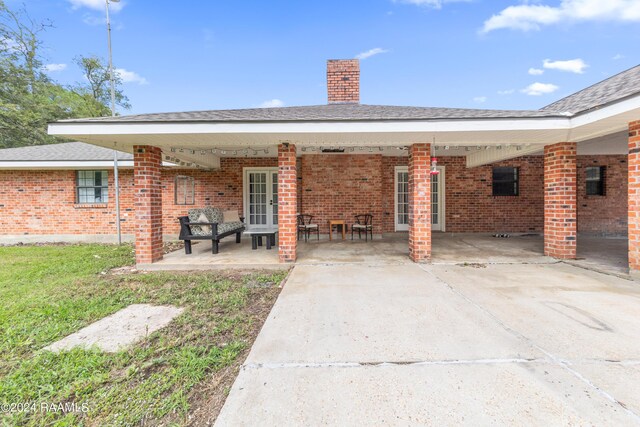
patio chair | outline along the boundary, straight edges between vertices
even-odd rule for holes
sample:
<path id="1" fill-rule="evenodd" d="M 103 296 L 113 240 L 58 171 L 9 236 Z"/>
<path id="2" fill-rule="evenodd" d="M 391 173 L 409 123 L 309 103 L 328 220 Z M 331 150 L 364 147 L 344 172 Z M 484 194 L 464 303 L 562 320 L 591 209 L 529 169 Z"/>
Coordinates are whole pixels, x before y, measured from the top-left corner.
<path id="1" fill-rule="evenodd" d="M 351 229 L 352 239 L 353 240 L 354 231 L 358 231 L 359 239 L 361 239 L 361 233 L 364 232 L 366 242 L 368 239 L 369 234 L 373 241 L 373 237 L 372 214 L 362 214 L 360 215 L 355 215 L 356 223 L 352 225 Z"/>
<path id="2" fill-rule="evenodd" d="M 309 237 L 311 233 L 316 233 L 319 241 L 319 228 L 318 224 L 311 223 L 313 216 L 311 215 L 301 214 L 297 216 L 297 237 L 299 241 L 301 232 L 304 234 L 305 242 L 307 242 Z"/>

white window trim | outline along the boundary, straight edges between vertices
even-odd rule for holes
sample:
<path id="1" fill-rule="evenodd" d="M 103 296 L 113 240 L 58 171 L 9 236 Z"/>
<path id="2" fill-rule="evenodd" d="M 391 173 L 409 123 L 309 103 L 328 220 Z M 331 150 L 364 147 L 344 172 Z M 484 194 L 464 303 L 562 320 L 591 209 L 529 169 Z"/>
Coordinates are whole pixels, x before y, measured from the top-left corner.
<path id="1" fill-rule="evenodd" d="M 440 227 L 438 231 L 446 231 L 446 177 L 446 166 L 437 166 L 436 168 L 439 172 L 440 179 L 439 183 L 440 207 L 439 217 L 440 221 Z M 397 222 L 398 208 L 397 179 L 398 172 L 408 172 L 408 166 L 394 166 L 394 185 L 393 189 L 394 197 L 394 230 L 397 232 L 401 232 L 409 230 L 403 228 L 399 229 Z"/>
<path id="2" fill-rule="evenodd" d="M 249 223 L 249 198 L 248 173 L 254 171 L 276 172 L 280 171 L 278 167 L 243 167 L 243 210 L 245 221 L 245 226 L 248 231 L 252 227 Z"/>

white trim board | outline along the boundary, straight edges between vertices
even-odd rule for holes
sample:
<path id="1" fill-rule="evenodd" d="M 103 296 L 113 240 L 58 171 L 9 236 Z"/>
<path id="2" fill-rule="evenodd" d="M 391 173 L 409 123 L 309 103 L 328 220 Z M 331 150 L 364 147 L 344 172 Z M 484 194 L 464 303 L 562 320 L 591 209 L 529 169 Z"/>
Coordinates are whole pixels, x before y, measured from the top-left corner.
<path id="1" fill-rule="evenodd" d="M 113 161 L 0 161 L 0 169 L 12 170 L 33 169 L 39 169 L 43 170 L 50 169 L 79 170 L 98 169 L 111 169 L 115 166 Z M 132 169 L 135 163 L 131 160 L 118 160 L 118 167 L 122 169 Z M 173 163 L 163 162 L 163 167 L 168 167 L 177 168 L 178 166 Z"/>

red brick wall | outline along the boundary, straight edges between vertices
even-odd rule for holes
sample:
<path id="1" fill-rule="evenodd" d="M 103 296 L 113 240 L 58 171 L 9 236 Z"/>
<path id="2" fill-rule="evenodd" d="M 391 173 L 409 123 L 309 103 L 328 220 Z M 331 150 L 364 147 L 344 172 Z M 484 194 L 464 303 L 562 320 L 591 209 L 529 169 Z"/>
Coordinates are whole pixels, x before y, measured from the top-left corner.
<path id="1" fill-rule="evenodd" d="M 545 255 L 562 259 L 574 259 L 576 255 L 577 215 L 577 145 L 573 142 L 564 142 L 545 146 L 544 151 L 544 251 Z"/>
<path id="2" fill-rule="evenodd" d="M 467 168 L 465 157 L 460 156 L 450 157 L 441 155 L 438 159 L 438 166 L 445 166 L 445 224 L 447 232 L 541 232 L 543 227 L 543 172 L 541 156 L 524 157 L 473 168 Z M 519 167 L 519 196 L 492 196 L 492 171 L 494 166 Z"/>
<path id="3" fill-rule="evenodd" d="M 355 222 L 355 214 L 373 214 L 374 233 L 381 233 L 382 203 L 383 196 L 382 175 L 383 156 L 379 155 L 334 155 L 313 154 L 302 156 L 301 165 L 302 170 L 301 191 L 301 213 L 314 215 L 313 222 L 319 224 L 321 233 L 328 233 L 328 219 L 344 219 L 349 225 Z"/>
<path id="4" fill-rule="evenodd" d="M 431 188 L 430 171 L 431 161 L 430 144 L 413 144 L 409 150 L 408 168 L 409 204 L 409 257 L 415 262 L 423 262 L 428 261 L 431 257 L 431 230 L 432 226 L 431 209 Z"/>
<path id="5" fill-rule="evenodd" d="M 326 221 L 330 217 L 343 215 L 350 223 L 356 213 L 371 212 L 374 216 L 374 233 L 394 232 L 394 166 L 407 166 L 408 157 L 384 157 L 377 155 L 305 155 L 297 159 L 298 187 L 298 211 L 318 215 L 323 234 L 327 232 Z M 446 230 L 450 232 L 543 232 L 543 176 L 542 156 L 526 157 L 502 162 L 498 165 L 521 167 L 520 197 L 492 197 L 491 192 L 491 166 L 466 169 L 464 157 L 439 156 L 438 161 L 446 170 Z M 109 170 L 109 202 L 105 205 L 88 206 L 75 204 L 75 171 L 3 171 L 0 177 L 0 234 L 88 234 L 115 234 L 115 212 L 112 180 L 114 175 Z M 223 158 L 218 171 L 163 169 L 162 177 L 163 229 L 165 234 L 177 234 L 179 230 L 177 217 L 186 214 L 189 208 L 210 205 L 243 213 L 242 187 L 243 167 L 277 167 L 277 158 Z M 578 156 L 578 230 L 582 232 L 626 233 L 627 171 L 626 156 Z M 124 234 L 134 234 L 135 217 L 133 206 L 133 170 L 120 169 L 122 228 Z M 588 165 L 607 165 L 606 196 L 585 196 L 584 169 Z M 176 175 L 194 176 L 196 184 L 196 203 L 192 206 L 174 205 L 174 181 Z M 4 218 L 27 218 L 18 229 Z M 333 186 L 341 186 L 339 198 Z M 85 228 L 78 222 L 87 223 Z"/>
<path id="6" fill-rule="evenodd" d="M 68 170 L 25 170 L 13 171 L 1 170 L 0 175 L 0 235 L 23 234 L 115 234 L 116 225 L 114 188 L 113 183 L 113 171 L 108 171 L 109 186 L 108 203 L 91 205 L 76 204 L 76 171 Z M 127 234 L 134 234 L 135 215 L 133 207 L 133 170 L 120 170 L 122 233 Z"/>
<path id="7" fill-rule="evenodd" d="M 297 224 L 298 192 L 297 190 L 298 180 L 296 150 L 295 144 L 281 144 L 278 148 L 278 244 L 279 258 L 280 262 L 294 262 L 297 257 L 297 238 L 296 234 L 297 228 Z"/>
<path id="8" fill-rule="evenodd" d="M 591 233 L 627 234 L 627 181 L 628 167 L 626 155 L 601 155 L 599 156 L 578 156 L 578 232 Z M 605 183 L 605 196 L 586 196 L 586 170 L 587 166 L 606 166 Z"/>
<path id="9" fill-rule="evenodd" d="M 135 220 L 135 243 L 136 263 L 146 264 L 155 262 L 163 258 L 162 201 L 162 189 L 161 185 L 162 175 L 162 153 L 160 148 L 149 146 L 134 146 L 134 198 Z"/>
<path id="10" fill-rule="evenodd" d="M 359 93 L 360 89 L 359 86 L 360 74 L 359 61 L 356 59 L 350 59 L 348 60 L 331 60 L 327 61 L 327 78 L 328 100 L 329 104 L 336 103 L 358 103 L 360 98 Z"/>
<path id="11" fill-rule="evenodd" d="M 184 170 L 164 169 L 162 178 L 163 192 L 163 226 L 166 234 L 179 234 L 179 225 L 177 217 L 187 214 L 188 209 L 205 206 L 219 207 L 223 210 L 237 210 L 241 217 L 244 213 L 243 198 L 243 168 L 252 167 L 277 167 L 277 158 L 221 158 L 221 168 L 215 171 L 197 170 Z M 175 205 L 174 189 L 175 177 L 178 175 L 192 176 L 195 180 L 195 205 Z"/>

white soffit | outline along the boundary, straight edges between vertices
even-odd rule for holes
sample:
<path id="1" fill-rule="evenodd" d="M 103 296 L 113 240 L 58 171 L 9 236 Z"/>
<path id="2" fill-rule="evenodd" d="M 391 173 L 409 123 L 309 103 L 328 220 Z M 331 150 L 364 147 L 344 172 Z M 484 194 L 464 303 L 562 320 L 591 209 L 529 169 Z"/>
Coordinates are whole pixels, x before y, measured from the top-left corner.
<path id="1" fill-rule="evenodd" d="M 49 124 L 49 133 L 111 148 L 116 144 L 117 149 L 132 152 L 133 145 L 151 145 L 161 147 L 164 152 L 171 147 L 184 147 L 208 149 L 216 147 L 225 147 L 233 149 L 271 147 L 283 142 L 289 142 L 301 146 L 341 145 L 346 146 L 390 146 L 407 145 L 418 142 L 434 142 L 439 145 L 465 145 L 548 144 L 567 141 L 581 142 L 625 130 L 629 122 L 640 118 L 640 96 L 636 96 L 571 118 L 482 119 L 378 121 L 270 122 L 197 122 L 123 123 L 95 122 L 86 123 L 62 122 Z"/>
<path id="2" fill-rule="evenodd" d="M 580 142 L 577 145 L 577 155 L 624 155 L 628 154 L 628 130 Z"/>
<path id="3" fill-rule="evenodd" d="M 470 168 L 480 166 L 527 155 L 539 154 L 545 147 L 538 144 L 532 144 L 528 146 L 513 146 L 495 147 L 487 146 L 473 152 L 470 152 L 466 157 L 466 162 L 467 168 Z"/>

